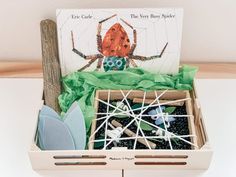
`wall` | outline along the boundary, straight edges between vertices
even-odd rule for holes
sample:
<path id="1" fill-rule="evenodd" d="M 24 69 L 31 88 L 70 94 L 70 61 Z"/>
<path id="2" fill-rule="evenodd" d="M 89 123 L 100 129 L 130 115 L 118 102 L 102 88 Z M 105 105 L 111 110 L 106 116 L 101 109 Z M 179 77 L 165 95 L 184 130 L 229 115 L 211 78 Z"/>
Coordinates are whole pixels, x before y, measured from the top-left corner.
<path id="1" fill-rule="evenodd" d="M 181 57 L 183 60 L 194 61 L 227 61 L 236 62 L 236 0 L 149 0 L 68 0 L 0 0 L 0 60 L 38 60 L 41 58 L 40 33 L 39 24 L 42 19 L 48 18 L 55 19 L 55 10 L 58 8 L 111 8 L 140 7 L 183 7 L 185 11 L 183 31 L 182 52 Z"/>

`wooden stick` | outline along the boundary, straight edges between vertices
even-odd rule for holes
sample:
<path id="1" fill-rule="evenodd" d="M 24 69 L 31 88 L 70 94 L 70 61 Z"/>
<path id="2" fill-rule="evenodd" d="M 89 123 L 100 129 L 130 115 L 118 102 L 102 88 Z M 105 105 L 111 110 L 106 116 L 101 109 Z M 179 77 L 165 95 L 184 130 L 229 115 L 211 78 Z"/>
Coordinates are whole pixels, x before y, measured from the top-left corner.
<path id="1" fill-rule="evenodd" d="M 180 101 L 180 102 L 169 103 L 165 105 L 174 106 L 183 106 L 184 105 L 184 101 Z M 143 102 L 143 98 L 133 98 L 133 102 L 136 103 L 142 103 Z M 150 104 L 155 100 L 153 99 L 145 99 L 144 102 L 146 104 Z M 170 100 L 159 100 L 159 102 L 164 104 L 165 103 L 170 102 Z"/>
<path id="2" fill-rule="evenodd" d="M 58 104 L 58 96 L 60 95 L 61 91 L 61 82 L 60 84 L 61 73 L 59 59 L 58 51 L 57 32 L 56 23 L 53 21 L 48 19 L 46 20 L 41 21 L 40 25 L 41 29 L 41 37 L 42 53 L 42 57 L 44 85 L 44 94 L 45 104 L 53 109 L 57 112 L 59 113 L 60 112 L 60 108 Z"/>
<path id="3" fill-rule="evenodd" d="M 144 138 L 138 138 L 137 141 L 146 146 L 147 147 L 148 147 L 148 143 L 152 149 L 155 149 L 156 148 L 156 144 L 148 140 L 147 139 L 147 143 Z M 127 128 L 124 130 L 124 133 L 128 135 L 130 137 L 136 137 L 136 133 L 135 133 Z M 121 124 L 115 120 L 112 120 L 111 124 L 116 127 L 123 127 L 122 124 Z"/>

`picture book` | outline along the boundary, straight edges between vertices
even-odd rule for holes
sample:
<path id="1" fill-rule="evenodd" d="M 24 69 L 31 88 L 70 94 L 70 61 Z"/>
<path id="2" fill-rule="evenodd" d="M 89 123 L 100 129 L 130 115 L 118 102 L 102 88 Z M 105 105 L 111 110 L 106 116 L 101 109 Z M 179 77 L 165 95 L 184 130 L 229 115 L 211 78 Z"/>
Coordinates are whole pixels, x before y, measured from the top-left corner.
<path id="1" fill-rule="evenodd" d="M 182 23 L 183 13 L 183 9 L 173 8 L 169 9 L 161 8 L 149 8 L 139 9 L 57 9 L 57 20 L 58 40 L 60 60 L 62 75 L 64 76 L 75 71 L 101 71 L 108 72 L 111 70 L 115 70 L 119 71 L 134 67 L 139 67 L 154 73 L 169 74 L 173 74 L 178 73 L 181 47 Z"/>

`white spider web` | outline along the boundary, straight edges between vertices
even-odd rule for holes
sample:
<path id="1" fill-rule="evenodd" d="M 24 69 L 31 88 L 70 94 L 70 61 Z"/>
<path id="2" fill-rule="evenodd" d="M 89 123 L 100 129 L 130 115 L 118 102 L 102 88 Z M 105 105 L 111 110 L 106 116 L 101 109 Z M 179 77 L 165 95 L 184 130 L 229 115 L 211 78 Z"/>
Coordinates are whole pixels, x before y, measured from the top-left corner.
<path id="1" fill-rule="evenodd" d="M 120 90 L 121 95 L 122 94 L 123 98 L 116 107 L 110 103 L 111 92 L 112 91 L 108 90 L 108 96 L 107 101 L 102 100 L 96 97 L 95 100 L 104 104 L 107 105 L 106 112 L 99 112 L 95 115 L 102 115 L 102 117 L 96 118 L 96 121 L 103 120 L 103 121 L 95 130 L 91 135 L 88 144 L 92 143 L 103 142 L 104 146 L 103 147 L 104 151 L 112 143 L 115 141 L 130 140 L 134 140 L 133 149 L 136 149 L 138 139 L 144 139 L 147 146 L 149 150 L 155 150 L 151 148 L 149 140 L 158 139 L 164 139 L 168 141 L 170 149 L 173 150 L 171 139 L 175 138 L 188 144 L 194 147 L 198 148 L 198 146 L 192 142 L 185 139 L 183 139 L 188 137 L 193 138 L 197 136 L 192 134 L 182 135 L 176 135 L 175 133 L 168 131 L 163 112 L 162 111 L 161 106 L 185 101 L 191 98 L 187 98 L 181 99 L 168 101 L 164 103 L 160 103 L 160 99 L 168 90 L 163 91 L 159 96 L 155 90 L 155 99 L 149 104 L 145 106 L 144 103 L 146 96 L 146 92 L 144 92 L 143 97 L 142 106 L 139 108 L 132 109 L 129 102 L 127 98 L 132 91 L 133 90 L 129 90 L 125 95 L 124 91 Z M 109 122 L 110 118 L 118 115 L 126 115 L 133 118 L 126 126 L 122 127 L 122 130 L 119 132 L 119 136 L 113 138 L 107 137 L 108 126 L 115 129 Z M 161 116 L 162 120 L 163 120 L 164 128 L 160 127 L 141 118 L 144 117 L 151 116 L 143 113 L 148 109 L 154 107 L 159 107 L 161 113 L 152 116 Z M 158 130 L 164 131 L 166 135 L 150 136 L 146 136 L 141 127 L 140 126 L 141 121 Z M 120 137 L 128 127 L 134 123 L 136 123 L 137 129 L 134 136 L 130 137 Z M 105 135 L 104 139 L 94 139 L 96 134 L 105 124 Z M 192 118 L 194 116 L 185 114 L 187 115 L 164 115 L 167 116 L 172 117 L 178 118 L 175 120 L 177 122 L 179 117 Z M 129 110 L 125 111 L 120 108 L 121 104 L 126 104 Z M 138 111 L 136 110 L 140 110 L 140 114 L 135 114 L 134 111 Z M 109 108 L 115 109 L 111 112 L 109 112 Z"/>

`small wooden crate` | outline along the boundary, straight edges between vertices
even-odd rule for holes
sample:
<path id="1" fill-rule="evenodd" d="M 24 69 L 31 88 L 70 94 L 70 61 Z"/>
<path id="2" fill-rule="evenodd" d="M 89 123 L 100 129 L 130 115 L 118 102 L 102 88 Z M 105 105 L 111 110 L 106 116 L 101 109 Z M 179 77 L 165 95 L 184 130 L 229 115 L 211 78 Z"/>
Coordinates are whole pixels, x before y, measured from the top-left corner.
<path id="1" fill-rule="evenodd" d="M 73 150 L 43 151 L 36 145 L 37 135 L 37 130 L 29 154 L 33 169 L 38 170 L 63 170 L 96 169 L 109 169 L 111 170 L 118 169 L 176 169 L 180 170 L 187 169 L 191 170 L 196 169 L 207 169 L 210 163 L 212 154 L 212 150 L 209 145 L 209 141 L 204 124 L 204 121 L 196 94 L 195 89 L 189 92 L 179 92 L 173 95 L 171 90 L 166 96 L 171 96 L 171 99 L 183 96 L 191 96 L 191 101 L 187 103 L 189 113 L 193 112 L 193 119 L 189 118 L 189 126 L 192 132 L 196 134 L 197 139 L 191 140 L 198 145 L 198 148 L 194 148 L 190 150 L 128 150 L 124 148 L 109 150 L 93 150 L 90 144 L 90 150 Z M 97 93 L 97 96 L 101 97 L 106 96 L 106 92 L 102 91 Z M 92 126 L 95 127 L 95 121 Z M 152 97 L 151 92 L 149 97 Z"/>

